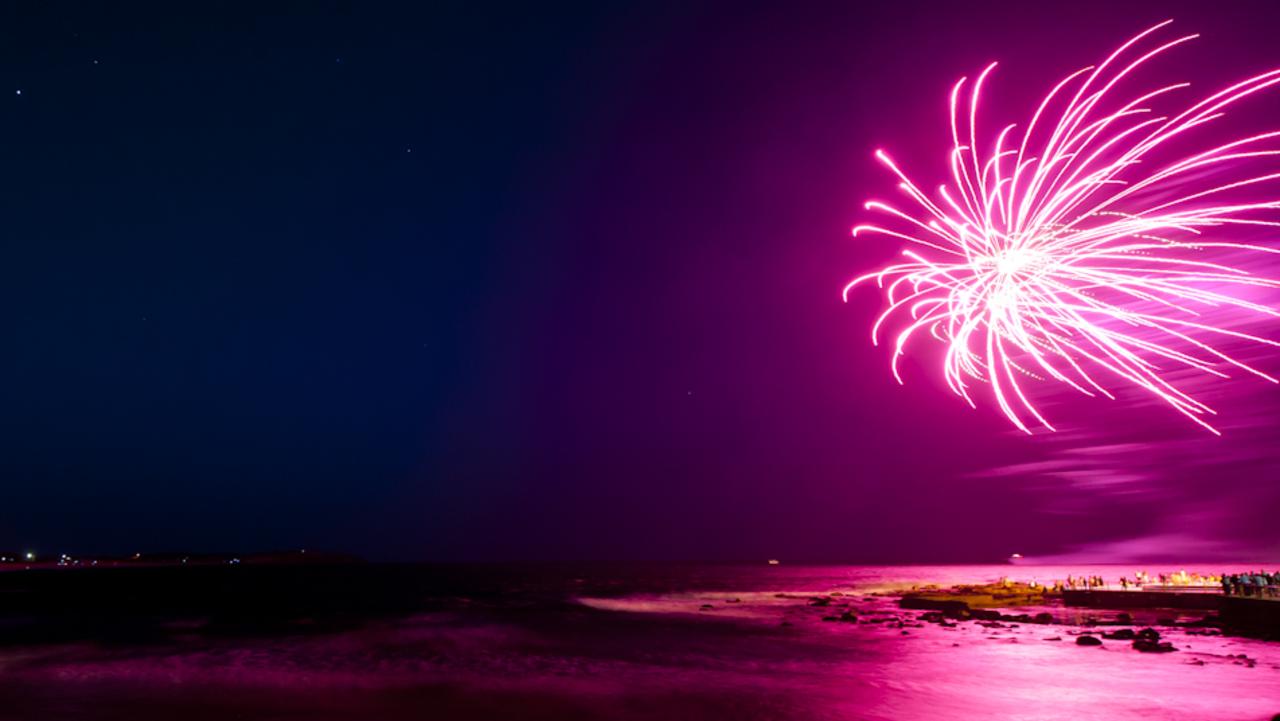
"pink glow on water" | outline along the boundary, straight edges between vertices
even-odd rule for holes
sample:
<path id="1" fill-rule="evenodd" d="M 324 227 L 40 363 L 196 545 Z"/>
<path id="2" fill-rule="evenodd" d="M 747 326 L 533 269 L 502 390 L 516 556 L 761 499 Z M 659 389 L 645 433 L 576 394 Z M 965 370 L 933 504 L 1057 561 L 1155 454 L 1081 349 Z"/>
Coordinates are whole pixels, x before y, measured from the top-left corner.
<path id="1" fill-rule="evenodd" d="M 1052 608 L 1055 624 L 924 624 L 877 591 L 925 583 L 987 582 L 1005 576 L 1028 580 L 1080 575 L 1130 576 L 1135 568 L 1116 566 L 792 566 L 757 565 L 587 572 L 562 588 L 591 587 L 591 592 L 562 597 L 525 596 L 435 599 L 449 610 L 374 622 L 333 634 L 213 639 L 175 636 L 167 643 L 122 647 L 85 643 L 8 649 L 0 651 L 0 696 L 5 719 L 309 719 L 316 721 L 439 719 L 619 719 L 630 721 L 685 719 L 892 721 L 1023 719 L 1094 721 L 1267 719 L 1280 710 L 1280 646 L 1262 641 L 1211 635 L 1203 629 L 1160 626 L 1161 635 L 1179 649 L 1171 654 L 1142 654 L 1120 640 L 1089 649 L 1073 642 L 1090 614 L 1105 618 L 1107 611 Z M 835 604 L 855 607 L 862 623 L 823 622 L 832 609 L 810 606 L 810 595 L 834 593 Z M 1214 572 L 1235 570 L 1213 564 L 1188 566 L 1187 571 Z M 1177 567 L 1147 567 L 1153 575 Z"/>
<path id="2" fill-rule="evenodd" d="M 866 209 L 890 216 L 891 223 L 857 225 L 853 236 L 874 233 L 909 242 L 905 260 L 855 278 L 843 291 L 873 280 L 884 292 L 889 306 L 872 325 L 871 340 L 878 345 L 888 324 L 901 325 L 892 338 L 891 373 L 902 383 L 899 361 L 922 333 L 943 343 L 942 372 L 949 389 L 976 408 L 975 383 L 987 385 L 999 410 L 1020 430 L 1056 429 L 1043 410 L 1043 396 L 1061 387 L 1089 397 L 1116 400 L 1119 387 L 1139 388 L 1211 432 L 1220 433 L 1214 409 L 1193 395 L 1188 372 L 1220 379 L 1243 373 L 1274 383 L 1280 381 L 1245 356 L 1254 347 L 1280 347 L 1280 343 L 1243 325 L 1274 319 L 1280 312 L 1254 295 L 1280 286 L 1280 281 L 1251 267 L 1279 251 L 1274 245 L 1251 241 L 1251 234 L 1277 228 L 1279 131 L 1235 133 L 1223 120 L 1228 109 L 1280 82 L 1280 69 L 1263 73 L 1177 106 L 1174 101 L 1189 92 L 1189 83 L 1158 83 L 1146 90 L 1136 84 L 1152 59 L 1197 37 L 1191 34 L 1156 44 L 1169 20 L 1136 35 L 1098 65 L 1079 69 L 1054 86 L 1025 125 L 1007 124 L 990 136 L 979 98 L 997 66 L 991 62 L 971 84 L 962 77 L 950 92 L 950 179 L 931 199 L 884 150 L 874 152 L 915 208 L 903 211 L 880 199 L 866 202 Z"/>

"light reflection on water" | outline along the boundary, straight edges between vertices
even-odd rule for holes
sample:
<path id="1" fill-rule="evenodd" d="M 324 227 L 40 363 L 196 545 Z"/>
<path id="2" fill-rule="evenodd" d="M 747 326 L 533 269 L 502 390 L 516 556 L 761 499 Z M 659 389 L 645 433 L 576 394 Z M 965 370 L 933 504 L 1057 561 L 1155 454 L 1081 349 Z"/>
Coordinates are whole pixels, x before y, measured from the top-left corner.
<path id="1" fill-rule="evenodd" d="M 1178 653 L 1141 655 L 1119 640 L 1093 649 L 1074 644 L 1075 626 L 1022 624 L 1014 628 L 914 625 L 886 599 L 865 600 L 871 591 L 923 583 L 984 582 L 1006 575 L 1018 580 L 1048 581 L 1067 575 L 1132 575 L 1128 567 L 863 567 L 650 566 L 549 573 L 533 596 L 520 589 L 499 600 L 456 599 L 449 609 L 338 633 L 307 636 L 217 640 L 177 637 L 164 644 L 132 647 L 76 645 L 6 650 L 0 653 L 0 717 L 7 719 L 388 719 L 736 719 L 865 719 L 891 721 L 938 719 L 1195 719 L 1269 719 L 1280 711 L 1280 646 L 1255 640 L 1189 635 L 1186 630 L 1161 629 Z M 862 618 L 906 618 L 910 624 L 822 622 L 829 610 L 807 606 L 805 595 L 839 591 Z M 1187 567 L 1187 571 L 1209 573 L 1235 569 Z"/>

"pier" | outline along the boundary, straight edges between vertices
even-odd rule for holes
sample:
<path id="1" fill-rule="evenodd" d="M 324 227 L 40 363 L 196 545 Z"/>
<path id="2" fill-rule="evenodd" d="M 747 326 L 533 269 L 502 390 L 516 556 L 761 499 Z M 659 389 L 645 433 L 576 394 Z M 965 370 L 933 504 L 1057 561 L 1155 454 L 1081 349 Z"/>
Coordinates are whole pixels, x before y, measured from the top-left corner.
<path id="1" fill-rule="evenodd" d="M 1228 597 L 1216 590 L 1144 590 L 1072 589 L 1063 589 L 1062 594 L 1064 605 L 1070 606 L 1105 609 L 1169 609 L 1192 610 L 1221 610 L 1222 601 Z"/>
<path id="2" fill-rule="evenodd" d="M 1217 620 L 1224 630 L 1234 633 L 1261 638 L 1280 639 L 1280 598 L 1273 596 L 1243 596 L 1227 595 L 1215 590 L 1193 588 L 1189 589 L 1124 590 L 1090 589 L 1064 589 L 1062 593 L 1063 605 L 1099 609 L 1159 609 L 1212 611 L 1217 612 Z"/>

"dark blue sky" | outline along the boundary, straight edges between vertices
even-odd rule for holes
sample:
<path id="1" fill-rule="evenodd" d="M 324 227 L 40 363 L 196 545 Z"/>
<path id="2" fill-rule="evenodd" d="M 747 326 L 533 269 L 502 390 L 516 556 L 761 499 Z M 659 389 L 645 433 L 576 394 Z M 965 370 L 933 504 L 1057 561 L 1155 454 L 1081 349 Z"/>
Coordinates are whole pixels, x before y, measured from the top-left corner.
<path id="1" fill-rule="evenodd" d="M 305 3 L 185 4 L 41 5 L 0 11 L 0 215 L 3 219 L 0 380 L 0 546 L 90 552 L 177 549 L 331 548 L 382 558 L 749 558 L 773 556 L 882 561 L 987 559 L 1018 549 L 1047 553 L 1128 536 L 1159 524 L 1120 502 L 1081 521 L 1060 511 L 1064 490 L 1006 475 L 975 481 L 973 474 L 1038 457 L 995 413 L 972 413 L 928 380 L 899 389 L 864 333 L 874 302 L 840 303 L 843 282 L 893 249 L 858 247 L 846 236 L 867 193 L 885 182 L 868 157 L 879 142 L 940 141 L 942 98 L 953 79 L 998 56 L 1041 85 L 1172 11 L 1166 6 L 1091 11 L 895 3 L 885 6 L 712 3 L 546 5 Z M 1265 60 L 1264 22 L 1241 25 L 1192 6 L 1180 15 L 1188 26 L 1234 42 L 1233 69 Z"/>

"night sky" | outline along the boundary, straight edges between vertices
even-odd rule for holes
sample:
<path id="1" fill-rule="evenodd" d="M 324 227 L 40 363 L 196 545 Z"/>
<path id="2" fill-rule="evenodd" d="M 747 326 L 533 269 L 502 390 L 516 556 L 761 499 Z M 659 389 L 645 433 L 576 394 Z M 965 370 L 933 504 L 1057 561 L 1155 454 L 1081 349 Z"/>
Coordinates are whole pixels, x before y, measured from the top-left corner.
<path id="1" fill-rule="evenodd" d="M 1273 37 L 1280 13 L 1264 4 L 1080 4 L 836 3 L 825 5 L 690 2 L 604 5 L 440 3 L 40 4 L 0 10 L 0 210 L 3 221 L 0 383 L 0 548 L 89 553 L 318 547 L 381 559 L 798 559 L 871 562 L 996 560 L 1014 551 L 1052 557 L 1259 557 L 1278 553 L 1280 435 L 1271 429 L 1280 390 L 1248 384 L 1254 424 L 1216 440 L 1159 412 L 1133 417 L 1102 401 L 1057 437 L 1022 437 L 991 407 L 971 411 L 928 370 L 907 364 L 908 385 L 899 387 L 865 331 L 880 302 L 872 292 L 841 302 L 843 283 L 899 249 L 887 241 L 849 238 L 863 199 L 891 185 L 869 155 L 880 144 L 926 165 L 945 147 L 945 96 L 953 80 L 999 58 L 1007 69 L 999 87 L 1019 110 L 1056 81 L 1152 23 L 1175 16 L 1181 29 L 1206 33 L 1192 67 L 1222 81 L 1280 64 Z"/>

